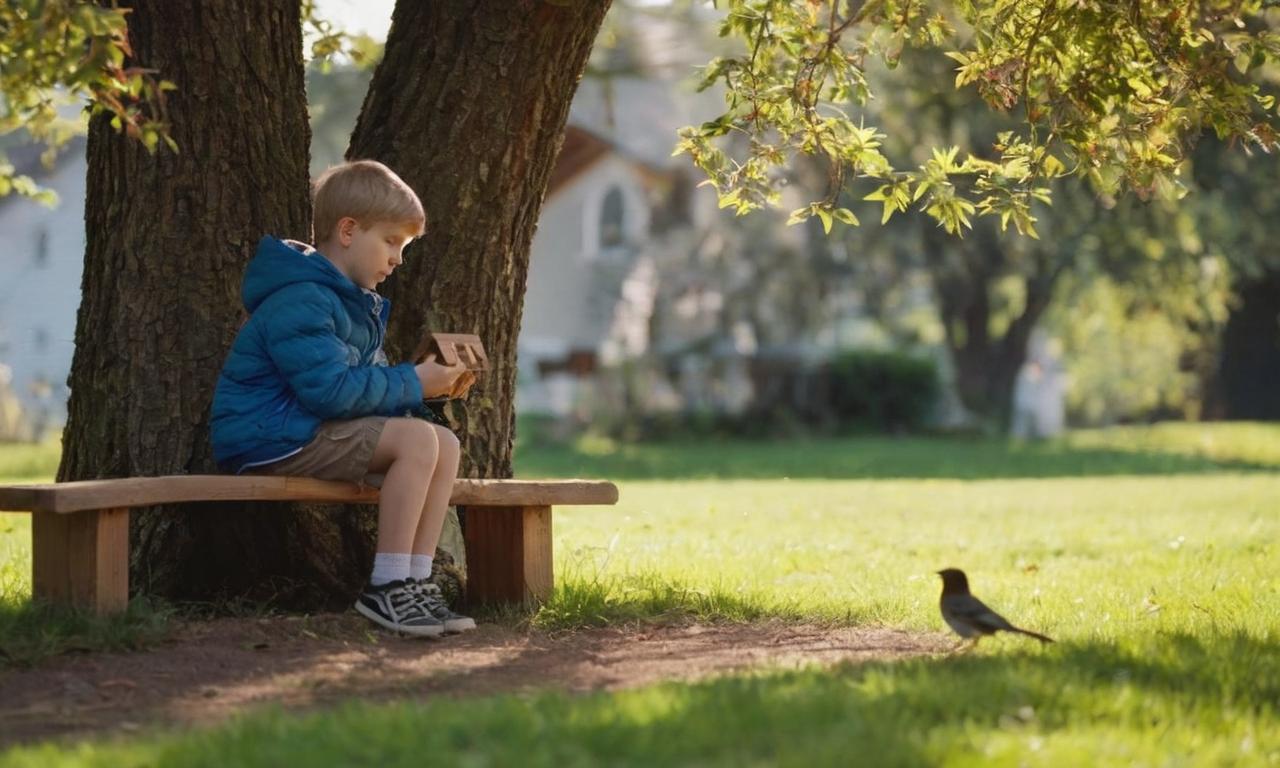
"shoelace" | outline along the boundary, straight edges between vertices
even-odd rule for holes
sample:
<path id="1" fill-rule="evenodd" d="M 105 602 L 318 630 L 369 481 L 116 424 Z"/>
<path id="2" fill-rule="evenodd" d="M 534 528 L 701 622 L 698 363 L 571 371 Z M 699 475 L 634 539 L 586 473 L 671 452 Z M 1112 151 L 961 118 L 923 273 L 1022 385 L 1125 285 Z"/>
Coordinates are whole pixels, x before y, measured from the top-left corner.
<path id="1" fill-rule="evenodd" d="M 430 612 L 434 615 L 440 616 L 442 614 L 453 615 L 443 597 L 443 594 L 439 586 L 430 582 L 420 581 L 416 583 L 415 592 Z"/>
<path id="2" fill-rule="evenodd" d="M 412 618 L 418 616 L 429 616 L 434 613 L 421 604 L 415 591 L 407 586 L 393 589 L 388 595 L 389 600 L 396 614 L 402 618 Z"/>

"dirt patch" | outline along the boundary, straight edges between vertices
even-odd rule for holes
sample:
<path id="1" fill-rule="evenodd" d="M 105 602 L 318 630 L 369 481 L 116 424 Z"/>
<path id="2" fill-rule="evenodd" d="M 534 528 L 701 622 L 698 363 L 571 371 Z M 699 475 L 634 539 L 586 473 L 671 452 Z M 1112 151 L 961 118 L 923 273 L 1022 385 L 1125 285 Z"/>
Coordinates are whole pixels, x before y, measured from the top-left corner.
<path id="1" fill-rule="evenodd" d="M 172 725 L 213 724 L 256 705 L 273 704 L 302 711 L 341 699 L 392 700 L 555 688 L 573 691 L 628 688 L 664 680 L 693 680 L 755 666 L 790 667 L 853 660 L 876 660 L 935 653 L 949 647 L 946 637 L 877 629 L 838 628 L 785 624 L 643 626 L 548 633 L 484 624 L 475 632 L 434 640 L 410 639 L 375 630 L 359 616 L 338 614 L 307 617 L 217 620 L 180 624 L 169 641 L 148 651 L 124 654 L 89 654 L 56 658 L 35 669 L 0 673 L 0 745 Z"/>

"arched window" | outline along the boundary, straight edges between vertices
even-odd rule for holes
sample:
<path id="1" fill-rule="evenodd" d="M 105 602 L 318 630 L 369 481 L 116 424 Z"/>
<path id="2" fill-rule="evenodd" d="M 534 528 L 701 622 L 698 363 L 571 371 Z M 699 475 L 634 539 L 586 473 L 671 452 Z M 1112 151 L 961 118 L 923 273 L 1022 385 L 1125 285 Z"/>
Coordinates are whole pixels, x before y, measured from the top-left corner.
<path id="1" fill-rule="evenodd" d="M 625 214 L 623 193 L 619 187 L 614 186 L 607 191 L 603 199 L 600 216 L 600 248 L 617 247 L 625 242 Z"/>

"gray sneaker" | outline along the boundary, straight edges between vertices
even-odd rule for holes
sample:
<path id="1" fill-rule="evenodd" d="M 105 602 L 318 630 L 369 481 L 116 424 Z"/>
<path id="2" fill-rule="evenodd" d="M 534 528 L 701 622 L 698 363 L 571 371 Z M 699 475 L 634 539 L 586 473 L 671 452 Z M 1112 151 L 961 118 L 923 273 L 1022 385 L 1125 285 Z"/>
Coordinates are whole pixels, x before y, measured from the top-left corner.
<path id="1" fill-rule="evenodd" d="M 355 604 L 356 611 L 383 627 L 411 635 L 433 637 L 445 633 L 445 623 L 425 607 L 407 581 L 393 581 L 379 586 L 367 585 Z"/>
<path id="2" fill-rule="evenodd" d="M 473 619 L 454 612 L 448 606 L 438 585 L 426 580 L 417 580 L 409 577 L 406 581 L 406 587 L 418 600 L 421 606 L 432 616 L 443 623 L 444 631 L 448 633 L 456 633 L 475 629 L 476 625 Z"/>

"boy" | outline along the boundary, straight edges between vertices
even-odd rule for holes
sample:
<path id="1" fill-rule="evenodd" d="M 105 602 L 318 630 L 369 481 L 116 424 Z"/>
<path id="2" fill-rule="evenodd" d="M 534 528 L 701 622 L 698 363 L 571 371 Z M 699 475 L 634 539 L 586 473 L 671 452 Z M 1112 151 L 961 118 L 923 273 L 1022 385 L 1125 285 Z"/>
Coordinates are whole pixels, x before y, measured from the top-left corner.
<path id="1" fill-rule="evenodd" d="M 474 620 L 451 612 L 429 577 L 459 461 L 459 442 L 448 429 L 412 415 L 424 415 L 424 398 L 463 396 L 476 378 L 461 364 L 449 368 L 432 360 L 389 366 L 382 349 L 390 306 L 374 289 L 401 264 L 404 246 L 425 231 L 425 213 L 414 191 L 384 164 L 357 160 L 328 169 L 313 185 L 313 213 L 316 247 L 265 236 L 245 273 L 242 294 L 250 318 L 237 335 L 217 383 L 212 407 L 211 436 L 215 459 L 226 472 L 308 476 L 381 485 L 376 552 L 371 580 L 355 604 L 356 611 L 383 627 L 413 635 L 432 636 L 475 628 Z"/>

